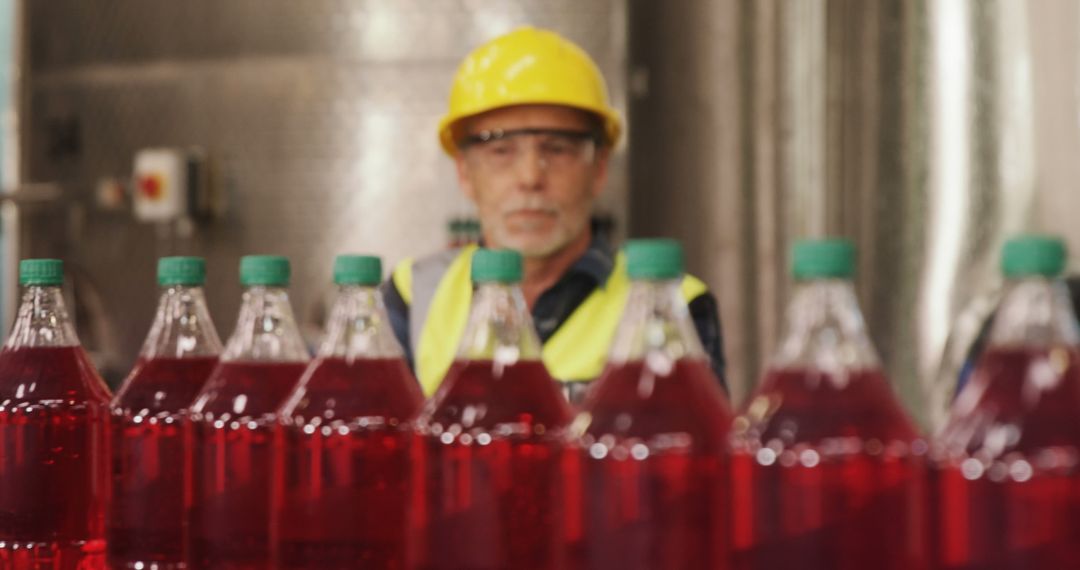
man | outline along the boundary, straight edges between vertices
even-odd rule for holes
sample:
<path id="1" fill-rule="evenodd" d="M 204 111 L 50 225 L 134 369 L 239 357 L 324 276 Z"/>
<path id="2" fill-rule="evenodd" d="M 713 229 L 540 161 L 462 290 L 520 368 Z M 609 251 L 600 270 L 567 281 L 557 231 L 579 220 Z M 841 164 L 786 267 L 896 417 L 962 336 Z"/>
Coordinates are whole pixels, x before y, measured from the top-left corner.
<path id="1" fill-rule="evenodd" d="M 622 257 L 613 255 L 609 245 L 593 237 L 589 225 L 592 207 L 606 183 L 610 153 L 622 130 L 619 116 L 609 105 L 605 83 L 593 61 L 577 46 L 552 32 L 524 27 L 479 47 L 464 60 L 453 83 L 448 112 L 438 127 L 441 146 L 455 162 L 460 189 L 477 205 L 485 246 L 518 250 L 524 257 L 522 290 L 543 346 L 543 358 L 553 376 L 564 383 L 573 401 L 600 372 L 626 298 L 616 296 L 613 279 L 625 279 Z M 472 288 L 468 268 L 474 248 L 462 248 L 400 263 L 383 288 L 393 327 L 427 395 L 433 393 L 452 362 L 464 326 Z M 723 378 L 724 360 L 715 299 L 698 280 L 687 276 L 682 287 L 697 329 L 719 378 Z"/>

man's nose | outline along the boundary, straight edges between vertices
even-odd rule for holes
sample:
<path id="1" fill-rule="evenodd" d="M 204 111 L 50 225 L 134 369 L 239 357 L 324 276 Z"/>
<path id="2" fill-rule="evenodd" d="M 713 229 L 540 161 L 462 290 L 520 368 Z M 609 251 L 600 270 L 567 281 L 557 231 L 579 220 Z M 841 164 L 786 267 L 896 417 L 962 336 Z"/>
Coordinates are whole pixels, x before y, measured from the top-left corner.
<path id="1" fill-rule="evenodd" d="M 526 144 L 522 150 L 515 165 L 518 182 L 522 189 L 532 191 L 543 189 L 547 168 L 546 159 L 539 150 L 536 145 Z"/>

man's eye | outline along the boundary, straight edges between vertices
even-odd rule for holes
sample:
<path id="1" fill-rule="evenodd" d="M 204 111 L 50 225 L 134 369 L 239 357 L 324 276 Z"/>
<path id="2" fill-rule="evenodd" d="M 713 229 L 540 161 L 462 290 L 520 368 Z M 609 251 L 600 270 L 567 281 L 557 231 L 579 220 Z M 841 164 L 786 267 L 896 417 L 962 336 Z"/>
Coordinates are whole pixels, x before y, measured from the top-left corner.
<path id="1" fill-rule="evenodd" d="M 575 145 L 570 141 L 561 139 L 552 139 L 542 143 L 541 146 L 542 150 L 547 153 L 556 155 L 572 153 Z"/>
<path id="2" fill-rule="evenodd" d="M 486 151 L 493 155 L 502 156 L 512 154 L 514 150 L 514 144 L 508 141 L 492 141 L 486 145 Z"/>

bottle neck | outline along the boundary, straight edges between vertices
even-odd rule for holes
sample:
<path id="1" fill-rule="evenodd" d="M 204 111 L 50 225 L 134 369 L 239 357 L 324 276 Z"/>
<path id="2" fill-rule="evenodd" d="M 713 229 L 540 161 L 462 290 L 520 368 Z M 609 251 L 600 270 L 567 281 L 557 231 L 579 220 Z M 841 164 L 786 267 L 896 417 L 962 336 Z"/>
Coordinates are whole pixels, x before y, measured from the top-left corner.
<path id="1" fill-rule="evenodd" d="M 539 360 L 541 356 L 541 346 L 521 291 L 517 284 L 483 283 L 477 286 L 474 292 L 468 322 L 457 355 L 458 359 L 475 360 L 492 360 L 500 364 L 509 365 L 521 360 Z"/>
<path id="2" fill-rule="evenodd" d="M 5 348 L 51 347 L 77 346 L 79 343 L 74 326 L 70 318 L 59 286 L 29 286 L 24 289 L 20 306 L 13 327 L 12 332 L 5 344 Z"/>
<path id="3" fill-rule="evenodd" d="M 226 345 L 222 360 L 301 362 L 309 359 L 307 348 L 299 332 L 286 288 L 256 286 L 245 289 L 235 330 Z"/>
<path id="4" fill-rule="evenodd" d="M 140 354 L 144 358 L 176 358 L 218 356 L 222 351 L 222 344 L 209 313 L 202 287 L 175 285 L 163 288 L 159 301 L 155 319 Z"/>
<path id="5" fill-rule="evenodd" d="M 331 309 L 327 327 L 327 335 L 319 349 L 319 356 L 342 358 L 349 360 L 360 358 L 403 358 L 403 352 L 392 332 L 381 294 L 375 287 L 367 286 L 347 285 L 340 287 L 337 297 Z"/>
<path id="6" fill-rule="evenodd" d="M 615 335 L 609 357 L 609 361 L 616 364 L 641 360 L 653 366 L 670 367 L 676 360 L 688 358 L 707 359 L 681 291 L 681 280 L 635 280 L 631 286 L 623 316 Z"/>
<path id="7" fill-rule="evenodd" d="M 1044 277 L 1034 276 L 1008 281 L 1001 301 L 993 318 L 993 322 L 988 341 L 990 345 L 1025 347 L 1045 347 L 1057 345 L 1080 345 L 1080 333 L 1067 289 L 1059 280 Z"/>
<path id="8" fill-rule="evenodd" d="M 772 364 L 772 368 L 807 368 L 831 373 L 880 367 L 880 360 L 869 338 L 859 304 L 850 281 L 838 279 L 824 279 L 798 282 L 786 314 L 786 329 L 781 341 L 779 350 Z"/>

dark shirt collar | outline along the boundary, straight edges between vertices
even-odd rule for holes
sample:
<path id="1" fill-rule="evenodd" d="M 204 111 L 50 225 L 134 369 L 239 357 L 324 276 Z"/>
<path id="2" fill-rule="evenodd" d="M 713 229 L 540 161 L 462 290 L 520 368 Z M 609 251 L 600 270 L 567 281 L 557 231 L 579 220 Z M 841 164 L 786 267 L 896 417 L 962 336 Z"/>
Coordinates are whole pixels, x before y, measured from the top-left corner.
<path id="1" fill-rule="evenodd" d="M 604 285 L 614 268 L 614 256 L 610 246 L 604 239 L 594 235 L 585 253 L 568 268 L 567 274 L 582 274 L 593 280 L 597 286 Z"/>

